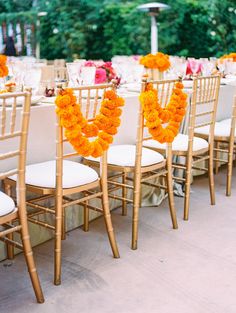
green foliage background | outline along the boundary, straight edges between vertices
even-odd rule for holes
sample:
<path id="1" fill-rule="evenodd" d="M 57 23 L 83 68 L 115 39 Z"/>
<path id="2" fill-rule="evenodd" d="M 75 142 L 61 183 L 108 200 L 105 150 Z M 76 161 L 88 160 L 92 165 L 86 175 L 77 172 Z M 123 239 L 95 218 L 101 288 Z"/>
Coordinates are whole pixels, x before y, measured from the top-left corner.
<path id="1" fill-rule="evenodd" d="M 41 57 L 49 59 L 61 58 L 72 59 L 76 57 L 91 59 L 101 59 L 108 60 L 114 55 L 147 54 L 150 50 L 150 17 L 146 14 L 137 10 L 136 6 L 146 1 L 144 0 L 38 0 L 0 0 L 0 22 L 7 20 L 17 20 L 19 16 L 23 19 L 36 22 L 37 12 L 46 11 L 48 15 L 40 18 L 41 25 L 40 29 L 41 43 Z M 236 50 L 236 0 L 161 0 L 171 6 L 170 10 L 163 11 L 158 17 L 159 27 L 159 50 L 174 55 L 200 57 L 219 56 Z"/>

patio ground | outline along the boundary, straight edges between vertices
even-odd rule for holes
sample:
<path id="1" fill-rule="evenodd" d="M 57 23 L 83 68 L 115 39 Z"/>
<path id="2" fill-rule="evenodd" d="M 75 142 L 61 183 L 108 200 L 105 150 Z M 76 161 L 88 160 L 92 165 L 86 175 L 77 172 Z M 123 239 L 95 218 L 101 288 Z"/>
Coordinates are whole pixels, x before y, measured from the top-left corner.
<path id="1" fill-rule="evenodd" d="M 30 313 L 34 312 L 61 313 L 157 313 L 236 313 L 236 172 L 233 179 L 232 197 L 225 197 L 225 178 L 226 172 L 224 168 L 216 178 L 216 199 L 217 203 L 214 207 L 209 204 L 209 195 L 207 185 L 207 178 L 201 177 L 195 180 L 192 187 L 190 219 L 187 223 L 182 220 L 183 210 L 183 198 L 175 198 L 178 214 L 179 230 L 172 229 L 166 200 L 158 207 L 142 208 L 140 216 L 139 247 L 137 251 L 130 250 L 131 217 L 122 217 L 119 210 L 113 211 L 113 220 L 121 255 L 121 259 L 113 259 L 107 239 L 102 218 L 90 223 L 90 233 L 84 233 L 81 228 L 68 233 L 67 240 L 63 242 L 63 276 L 62 285 L 57 287 L 52 284 L 53 276 L 53 241 L 48 242 L 34 249 L 35 256 L 46 301 L 43 305 L 36 305 L 22 255 L 17 256 L 11 267 L 9 261 L 0 263 L 0 312 L 9 313 Z"/>

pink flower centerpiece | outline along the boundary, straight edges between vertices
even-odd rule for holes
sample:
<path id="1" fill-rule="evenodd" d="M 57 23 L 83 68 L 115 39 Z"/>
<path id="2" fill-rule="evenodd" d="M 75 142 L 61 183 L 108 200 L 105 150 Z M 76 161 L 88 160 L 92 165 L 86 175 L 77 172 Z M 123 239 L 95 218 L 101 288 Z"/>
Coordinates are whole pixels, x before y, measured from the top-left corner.
<path id="1" fill-rule="evenodd" d="M 112 62 L 108 62 L 98 61 L 99 62 L 89 60 L 85 62 L 84 66 L 89 67 L 96 67 L 95 80 L 95 84 L 100 84 L 104 83 L 109 82 L 113 79 L 116 79 L 118 85 L 120 82 L 120 77 L 119 79 L 113 67 L 112 66 Z"/>

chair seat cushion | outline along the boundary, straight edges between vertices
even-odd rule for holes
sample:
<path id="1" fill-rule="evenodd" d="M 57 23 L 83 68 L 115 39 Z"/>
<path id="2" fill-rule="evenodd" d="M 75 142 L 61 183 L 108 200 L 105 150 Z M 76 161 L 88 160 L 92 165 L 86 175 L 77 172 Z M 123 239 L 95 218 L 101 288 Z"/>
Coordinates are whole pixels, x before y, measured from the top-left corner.
<path id="1" fill-rule="evenodd" d="M 63 188 L 71 188 L 84 185 L 95 181 L 98 179 L 98 175 L 96 171 L 89 167 L 80 163 L 64 160 L 63 163 Z M 26 166 L 26 179 L 25 177 L 26 184 L 33 185 L 39 187 L 51 188 L 55 188 L 56 184 L 56 162 L 54 159 L 53 161 L 49 161 L 30 165 Z M 12 179 L 16 180 L 15 174 Z"/>
<path id="2" fill-rule="evenodd" d="M 112 165 L 123 166 L 134 167 L 135 165 L 136 147 L 135 145 L 114 145 L 109 148 L 107 155 L 107 160 L 108 164 Z M 143 147 L 142 152 L 142 160 L 141 165 L 144 166 L 149 166 L 153 164 L 160 163 L 164 161 L 164 157 L 160 154 L 159 153 L 149 149 Z M 98 158 L 89 157 L 86 159 L 98 162 L 101 160 Z"/>
<path id="3" fill-rule="evenodd" d="M 215 123 L 214 136 L 217 137 L 229 137 L 230 135 L 231 125 L 231 121 L 232 120 L 228 119 L 226 120 L 225 120 L 218 122 Z M 198 129 L 197 128 L 196 134 L 199 134 L 208 135 L 210 130 L 210 125 L 202 127 Z M 235 137 L 236 135 L 236 130 L 235 132 Z"/>
<path id="4" fill-rule="evenodd" d="M 172 143 L 172 151 L 184 151 L 184 152 L 188 150 L 188 135 L 182 134 L 178 134 Z M 193 151 L 197 151 L 203 149 L 208 148 L 208 142 L 202 138 L 194 137 L 193 144 Z M 147 147 L 158 148 L 156 149 L 165 150 L 166 148 L 166 143 L 159 143 L 158 141 L 154 140 L 148 140 L 143 144 Z"/>
<path id="5" fill-rule="evenodd" d="M 3 216 L 8 214 L 14 211 L 15 209 L 15 204 L 12 198 L 10 197 L 4 193 L 0 191 L 0 216 Z"/>

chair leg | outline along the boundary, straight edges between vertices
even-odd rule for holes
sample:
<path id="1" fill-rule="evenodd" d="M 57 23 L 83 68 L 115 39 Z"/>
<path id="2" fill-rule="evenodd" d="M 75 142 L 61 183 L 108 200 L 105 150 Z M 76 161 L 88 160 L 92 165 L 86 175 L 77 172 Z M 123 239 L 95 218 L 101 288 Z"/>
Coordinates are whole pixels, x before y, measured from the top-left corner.
<path id="1" fill-rule="evenodd" d="M 103 212 L 105 223 L 110 244 L 113 254 L 114 258 L 118 258 L 120 257 L 116 240 L 112 223 L 110 211 L 109 207 L 109 203 L 108 192 L 107 184 L 102 178 L 101 180 L 102 198 L 102 202 Z"/>
<path id="2" fill-rule="evenodd" d="M 14 249 L 13 245 L 7 244 L 6 243 L 7 253 L 7 257 L 9 260 L 13 260 L 14 258 Z M 3 186 L 3 188 L 6 194 L 11 197 L 11 186 L 7 184 L 4 183 Z M 5 236 L 7 237 L 7 238 L 12 241 L 14 240 L 14 235 L 15 234 L 11 233 Z M 8 223 L 12 224 L 12 221 L 11 221 Z"/>
<path id="3" fill-rule="evenodd" d="M 185 190 L 184 207 L 184 220 L 186 220 L 186 222 L 189 218 L 189 214 L 190 196 L 190 187 L 192 168 L 192 156 L 187 156 L 187 161 L 185 175 L 186 175 L 185 182 Z"/>
<path id="4" fill-rule="evenodd" d="M 135 179 L 135 183 L 134 187 L 133 196 L 134 201 L 133 204 L 133 209 L 132 228 L 132 244 L 131 248 L 134 250 L 138 249 L 137 248 L 138 234 L 138 229 L 139 211 L 140 206 L 141 188 L 141 183 L 140 179 Z"/>
<path id="5" fill-rule="evenodd" d="M 62 196 L 61 198 L 58 194 L 57 196 L 56 203 L 56 212 L 55 217 L 56 221 L 55 226 L 55 234 L 54 253 L 54 284 L 56 285 L 60 285 L 61 283 L 61 250 L 62 230 L 62 216 L 63 212 L 62 203 Z"/>
<path id="6" fill-rule="evenodd" d="M 66 220 L 65 209 L 63 206 L 62 211 L 62 240 L 65 240 L 66 238 Z"/>
<path id="7" fill-rule="evenodd" d="M 230 142 L 229 145 L 228 159 L 227 178 L 227 183 L 226 192 L 226 196 L 231 196 L 231 192 L 232 178 L 233 161 L 233 156 L 234 142 Z"/>
<path id="8" fill-rule="evenodd" d="M 38 303 L 42 303 L 44 302 L 44 298 L 40 283 L 39 278 L 37 273 L 32 250 L 30 240 L 28 228 L 26 213 L 27 212 L 23 213 L 22 214 L 23 210 L 19 210 L 19 214 L 20 224 L 22 225 L 21 234 L 22 242 L 24 250 L 24 254 L 26 261 L 29 273 L 33 287 L 37 301 Z"/>
<path id="9" fill-rule="evenodd" d="M 208 169 L 209 177 L 209 183 L 210 193 L 211 205 L 215 205 L 215 195 L 214 178 L 214 163 L 213 159 L 214 155 L 213 149 L 210 148 L 209 153 Z"/>
<path id="10" fill-rule="evenodd" d="M 169 206 L 172 223 L 174 229 L 178 229 L 178 226 L 176 212 L 174 201 L 173 188 L 172 170 L 172 161 L 168 156 L 167 161 L 167 174 L 166 179 L 168 194 Z"/>
<path id="11" fill-rule="evenodd" d="M 88 201 L 86 199 L 84 206 L 84 221 L 83 230 L 86 232 L 90 231 L 89 230 L 89 209 L 87 203 L 88 205 Z M 87 194 L 85 191 L 84 195 L 87 196 Z"/>
<path id="12" fill-rule="evenodd" d="M 123 197 L 122 204 L 122 216 L 126 216 L 127 214 L 127 201 L 123 199 L 126 199 L 127 197 L 127 189 L 124 185 L 122 188 L 122 199 Z M 127 183 L 126 176 L 127 178 L 127 174 L 128 173 L 124 172 L 122 178 L 122 183 L 125 184 Z"/>
<path id="13" fill-rule="evenodd" d="M 215 162 L 215 174 L 218 174 L 219 170 L 219 161 L 217 160 Z M 218 140 L 216 143 L 216 149 L 219 149 L 220 147 L 220 143 Z M 218 159 L 219 159 L 220 155 L 219 151 L 216 151 L 216 159 Z"/>

